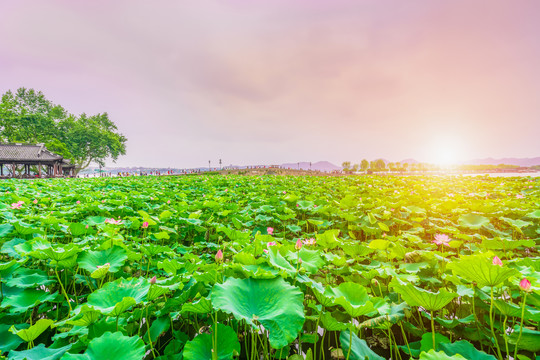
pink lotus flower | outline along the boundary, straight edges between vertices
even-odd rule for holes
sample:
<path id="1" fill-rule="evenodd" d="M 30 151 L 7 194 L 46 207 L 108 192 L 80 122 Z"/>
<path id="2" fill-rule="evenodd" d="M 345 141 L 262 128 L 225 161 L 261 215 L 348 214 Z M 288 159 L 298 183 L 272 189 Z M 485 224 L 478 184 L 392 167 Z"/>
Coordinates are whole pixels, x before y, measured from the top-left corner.
<path id="1" fill-rule="evenodd" d="M 114 225 L 118 225 L 122 224 L 122 220 L 118 219 L 118 220 L 113 219 L 115 218 L 109 218 L 111 219 L 107 219 L 106 218 L 105 223 L 108 223 Z"/>
<path id="2" fill-rule="evenodd" d="M 299 207 L 299 204 L 296 204 L 296 207 Z"/>
<path id="3" fill-rule="evenodd" d="M 297 250 L 300 250 L 301 249 L 303 244 L 302 245 L 302 241 L 299 237 L 299 240 L 298 238 L 295 245 L 295 249 Z"/>
<path id="4" fill-rule="evenodd" d="M 527 292 L 530 292 L 531 286 L 531 285 L 530 281 L 525 278 L 524 278 L 520 281 L 519 285 L 520 289 Z"/>
<path id="5" fill-rule="evenodd" d="M 81 203 L 79 199 L 78 201 L 77 199 L 76 204 L 80 204 Z"/>
<path id="6" fill-rule="evenodd" d="M 286 191 L 283 191 L 283 194 L 286 194 Z"/>
<path id="7" fill-rule="evenodd" d="M 532 189 L 534 187 L 531 185 L 529 185 L 529 189 Z"/>
<path id="8" fill-rule="evenodd" d="M 525 196 L 521 194 L 517 194 L 516 197 L 516 199 L 523 199 L 524 197 Z"/>
<path id="9" fill-rule="evenodd" d="M 502 268 L 503 264 L 501 260 L 498 256 L 494 256 L 493 261 L 492 259 L 492 264 L 494 265 L 501 266 Z"/>
<path id="10" fill-rule="evenodd" d="M 37 198 L 36 200 L 35 198 L 33 201 L 34 204 L 37 204 L 38 202 Z"/>
<path id="11" fill-rule="evenodd" d="M 267 249 L 263 249 L 263 252 L 266 254 L 268 254 L 268 250 Z"/>
<path id="12" fill-rule="evenodd" d="M 169 200 L 167 200 L 167 204 L 170 204 L 172 202 Z"/>
<path id="13" fill-rule="evenodd" d="M 435 240 L 431 241 L 434 243 L 438 245 L 450 246 L 448 244 L 451 239 L 445 234 L 436 234 L 435 236 Z"/>
<path id="14" fill-rule="evenodd" d="M 215 256 L 215 260 L 217 263 L 221 263 L 223 260 L 223 253 L 221 249 L 219 250 L 218 251 Z"/>
<path id="15" fill-rule="evenodd" d="M 157 279 L 156 276 L 154 276 L 150 279 L 149 283 L 150 281 L 150 285 L 151 283 L 152 285 L 156 283 Z"/>
<path id="16" fill-rule="evenodd" d="M 142 228 L 144 228 L 144 229 L 148 228 L 149 224 L 146 220 L 144 223 L 143 221 Z"/>
<path id="17" fill-rule="evenodd" d="M 273 235 L 274 228 L 270 227 L 267 228 L 267 232 L 269 235 Z"/>
<path id="18" fill-rule="evenodd" d="M 303 244 L 307 246 L 311 245 L 315 245 L 316 243 L 316 242 L 315 238 L 309 238 L 311 239 L 307 239 L 303 241 Z"/>
<path id="19" fill-rule="evenodd" d="M 88 229 L 89 227 L 89 225 L 86 225 L 85 228 Z"/>
<path id="20" fill-rule="evenodd" d="M 106 264 L 99 266 L 101 265 L 96 266 L 97 269 L 99 269 L 103 267 L 110 266 L 110 263 L 104 263 Z"/>
<path id="21" fill-rule="evenodd" d="M 276 242 L 272 241 L 273 242 L 268 242 L 267 245 L 267 247 L 275 246 L 276 244 Z"/>
<path id="22" fill-rule="evenodd" d="M 12 203 L 11 205 L 11 209 L 20 209 L 24 203 L 23 201 L 20 201 L 16 203 Z"/>
<path id="23" fill-rule="evenodd" d="M 102 203 L 105 203 L 105 200 L 102 200 Z"/>

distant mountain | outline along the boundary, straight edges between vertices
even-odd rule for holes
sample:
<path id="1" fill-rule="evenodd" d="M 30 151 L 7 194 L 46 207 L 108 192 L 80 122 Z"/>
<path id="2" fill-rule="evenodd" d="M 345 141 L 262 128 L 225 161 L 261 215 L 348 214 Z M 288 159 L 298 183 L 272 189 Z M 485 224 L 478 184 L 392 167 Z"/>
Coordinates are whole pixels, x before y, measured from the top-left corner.
<path id="1" fill-rule="evenodd" d="M 408 164 L 416 164 L 420 162 L 416 160 L 411 158 L 409 158 L 398 162 L 398 163 L 403 164 L 407 163 Z"/>
<path id="2" fill-rule="evenodd" d="M 283 168 L 285 168 L 307 170 L 312 169 L 310 170 L 324 171 L 328 172 L 342 169 L 342 167 L 333 164 L 327 161 L 318 161 L 320 162 L 311 163 L 311 167 L 309 162 L 287 163 L 280 165 Z"/>
<path id="3" fill-rule="evenodd" d="M 533 158 L 502 158 L 498 159 L 490 158 L 478 159 L 470 160 L 463 163 L 473 165 L 497 165 L 501 164 L 521 166 L 528 167 L 536 165 L 540 165 L 540 157 Z"/>

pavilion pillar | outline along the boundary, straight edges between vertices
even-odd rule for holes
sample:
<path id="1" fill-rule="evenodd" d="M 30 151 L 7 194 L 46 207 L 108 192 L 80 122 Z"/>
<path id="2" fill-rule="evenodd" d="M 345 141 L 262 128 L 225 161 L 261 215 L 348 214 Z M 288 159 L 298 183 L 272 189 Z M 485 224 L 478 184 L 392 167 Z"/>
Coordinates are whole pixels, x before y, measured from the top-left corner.
<path id="1" fill-rule="evenodd" d="M 41 179 L 42 175 L 41 163 L 38 163 L 38 175 Z"/>
<path id="2" fill-rule="evenodd" d="M 0 164 L 0 176 L 3 176 L 3 164 Z"/>

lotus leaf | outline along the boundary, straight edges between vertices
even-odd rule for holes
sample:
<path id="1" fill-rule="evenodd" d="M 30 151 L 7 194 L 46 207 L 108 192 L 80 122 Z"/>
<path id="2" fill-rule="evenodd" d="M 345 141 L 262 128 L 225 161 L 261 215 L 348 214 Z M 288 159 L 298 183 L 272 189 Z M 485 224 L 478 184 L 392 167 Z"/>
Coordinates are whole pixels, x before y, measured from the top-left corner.
<path id="1" fill-rule="evenodd" d="M 132 306 L 143 301 L 146 297 L 150 288 L 150 285 L 146 279 L 134 279 L 129 280 L 119 279 L 113 282 L 109 282 L 100 289 L 89 295 L 87 304 L 91 307 L 102 312 L 103 314 L 113 316 L 118 316 Z"/>
<path id="2" fill-rule="evenodd" d="M 61 360 L 101 360 L 105 359 L 110 360 L 143 360 L 145 353 L 145 347 L 143 342 L 140 338 L 125 336 L 119 332 L 105 332 L 102 336 L 92 339 L 89 344 L 87 349 L 84 354 L 74 355 L 68 353 L 63 356 Z"/>
<path id="3" fill-rule="evenodd" d="M 105 264 L 109 264 L 110 267 L 108 271 L 112 273 L 116 273 L 124 264 L 127 259 L 127 255 L 125 250 L 118 246 L 114 246 L 104 251 L 86 251 L 80 255 L 77 261 L 80 267 L 86 270 L 90 273 L 92 273 L 100 267 L 104 266 Z"/>
<path id="4" fill-rule="evenodd" d="M 58 360 L 73 346 L 70 344 L 66 346 L 54 349 L 50 348 L 46 348 L 44 344 L 40 344 L 35 347 L 29 350 L 19 351 L 11 351 L 8 360 Z"/>
<path id="5" fill-rule="evenodd" d="M 36 323 L 29 327 L 25 329 L 18 330 L 14 325 L 10 327 L 9 331 L 18 336 L 23 340 L 27 342 L 31 342 L 34 340 L 46 330 L 55 323 L 54 321 L 49 319 L 39 319 Z"/>
<path id="6" fill-rule="evenodd" d="M 488 225 L 490 222 L 489 218 L 475 214 L 467 214 L 465 215 L 461 215 L 459 218 L 459 224 L 464 227 L 477 230 L 484 226 Z"/>
<path id="7" fill-rule="evenodd" d="M 422 360 L 465 360 L 467 359 L 458 354 L 451 356 L 448 355 L 441 351 L 437 352 L 436 351 L 432 349 L 427 352 L 422 352 L 419 359 Z"/>
<path id="8" fill-rule="evenodd" d="M 441 350 L 443 350 L 447 355 L 452 356 L 458 354 L 463 356 L 467 359 L 472 360 L 496 360 L 496 356 L 489 355 L 482 351 L 478 350 L 469 342 L 465 340 L 461 340 L 454 343 L 443 343 L 439 344 Z"/>
<path id="9" fill-rule="evenodd" d="M 453 270 L 454 274 L 462 277 L 471 282 L 476 282 L 477 286 L 480 287 L 490 286 L 492 287 L 497 286 L 512 276 L 517 274 L 517 270 L 504 266 L 498 266 L 493 264 L 489 259 L 484 256 L 474 255 L 469 256 L 463 256 L 457 261 L 453 262 L 448 265 L 448 269 Z"/>
<path id="10" fill-rule="evenodd" d="M 254 326 L 258 323 L 262 324 L 269 332 L 270 345 L 276 349 L 282 348 L 290 343 L 296 338 L 304 323 L 303 294 L 299 289 L 288 284 L 282 278 L 268 279 L 241 279 L 229 278 L 225 283 L 214 285 L 211 296 L 213 307 L 218 310 L 231 313 L 239 320 L 244 320 L 249 324 Z"/>
<path id="11" fill-rule="evenodd" d="M 349 331 L 351 330 L 341 331 L 339 339 L 344 354 L 350 353 L 349 360 L 384 360 L 384 358 L 376 353 L 370 349 L 365 340 L 359 339 L 357 335 Z"/>
<path id="12" fill-rule="evenodd" d="M 237 335 L 233 329 L 227 326 L 218 323 L 217 328 L 217 357 L 212 357 L 212 336 L 214 336 L 215 327 L 211 327 L 211 334 L 202 334 L 197 336 L 191 341 L 187 342 L 184 348 L 183 355 L 185 360 L 226 360 L 233 359 L 234 353 L 240 353 L 240 344 L 238 341 Z"/>
<path id="13" fill-rule="evenodd" d="M 420 306 L 429 311 L 436 311 L 441 309 L 449 303 L 455 298 L 458 297 L 458 294 L 449 292 L 443 289 L 442 289 L 435 293 L 419 288 L 411 284 L 403 284 L 394 282 L 393 285 L 394 288 L 410 306 Z"/>
<path id="14" fill-rule="evenodd" d="M 49 293 L 41 290 L 31 289 L 25 289 L 6 297 L 1 303 L 0 308 L 10 308 L 10 313 L 24 313 L 29 309 L 39 304 L 50 301 L 54 301 L 56 299 L 57 293 Z"/>

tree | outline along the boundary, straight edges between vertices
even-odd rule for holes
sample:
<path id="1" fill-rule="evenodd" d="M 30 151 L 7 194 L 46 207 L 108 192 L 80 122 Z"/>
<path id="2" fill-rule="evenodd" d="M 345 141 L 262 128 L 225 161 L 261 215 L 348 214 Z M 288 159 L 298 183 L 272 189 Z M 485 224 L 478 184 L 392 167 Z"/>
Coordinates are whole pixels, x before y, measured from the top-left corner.
<path id="1" fill-rule="evenodd" d="M 360 169 L 365 172 L 369 167 L 369 162 L 365 159 L 363 159 L 360 164 Z"/>
<path id="2" fill-rule="evenodd" d="M 120 155 L 124 155 L 126 150 L 125 145 L 127 139 L 119 133 L 116 125 L 111 121 L 106 113 L 89 116 L 83 113 L 79 117 L 69 114 L 62 106 L 54 104 L 45 97 L 42 92 L 24 88 L 20 88 L 14 93 L 9 91 L 4 94 L 0 103 L 0 141 L 11 142 L 44 143 L 48 149 L 62 156 L 67 159 L 71 159 L 75 165 L 75 173 L 89 166 L 92 161 L 102 166 L 107 158 L 111 158 L 115 162 Z"/>
<path id="3" fill-rule="evenodd" d="M 359 167 L 359 166 L 358 164 L 354 164 L 352 168 L 353 173 L 354 172 L 357 172 Z"/>
<path id="4" fill-rule="evenodd" d="M 343 170 L 344 172 L 348 172 L 349 171 L 351 166 L 351 162 L 350 161 L 346 161 L 342 163 Z"/>
<path id="5" fill-rule="evenodd" d="M 110 158 L 115 162 L 120 155 L 124 155 L 126 150 L 125 145 L 127 139 L 121 134 L 117 132 L 117 127 L 109 118 L 107 113 L 105 113 L 89 116 L 83 113 L 78 117 L 71 116 L 60 122 L 59 125 L 63 142 L 71 153 L 75 168 L 76 173 L 90 165 L 90 163 L 95 162 L 101 166 L 105 166 L 105 159 Z"/>

